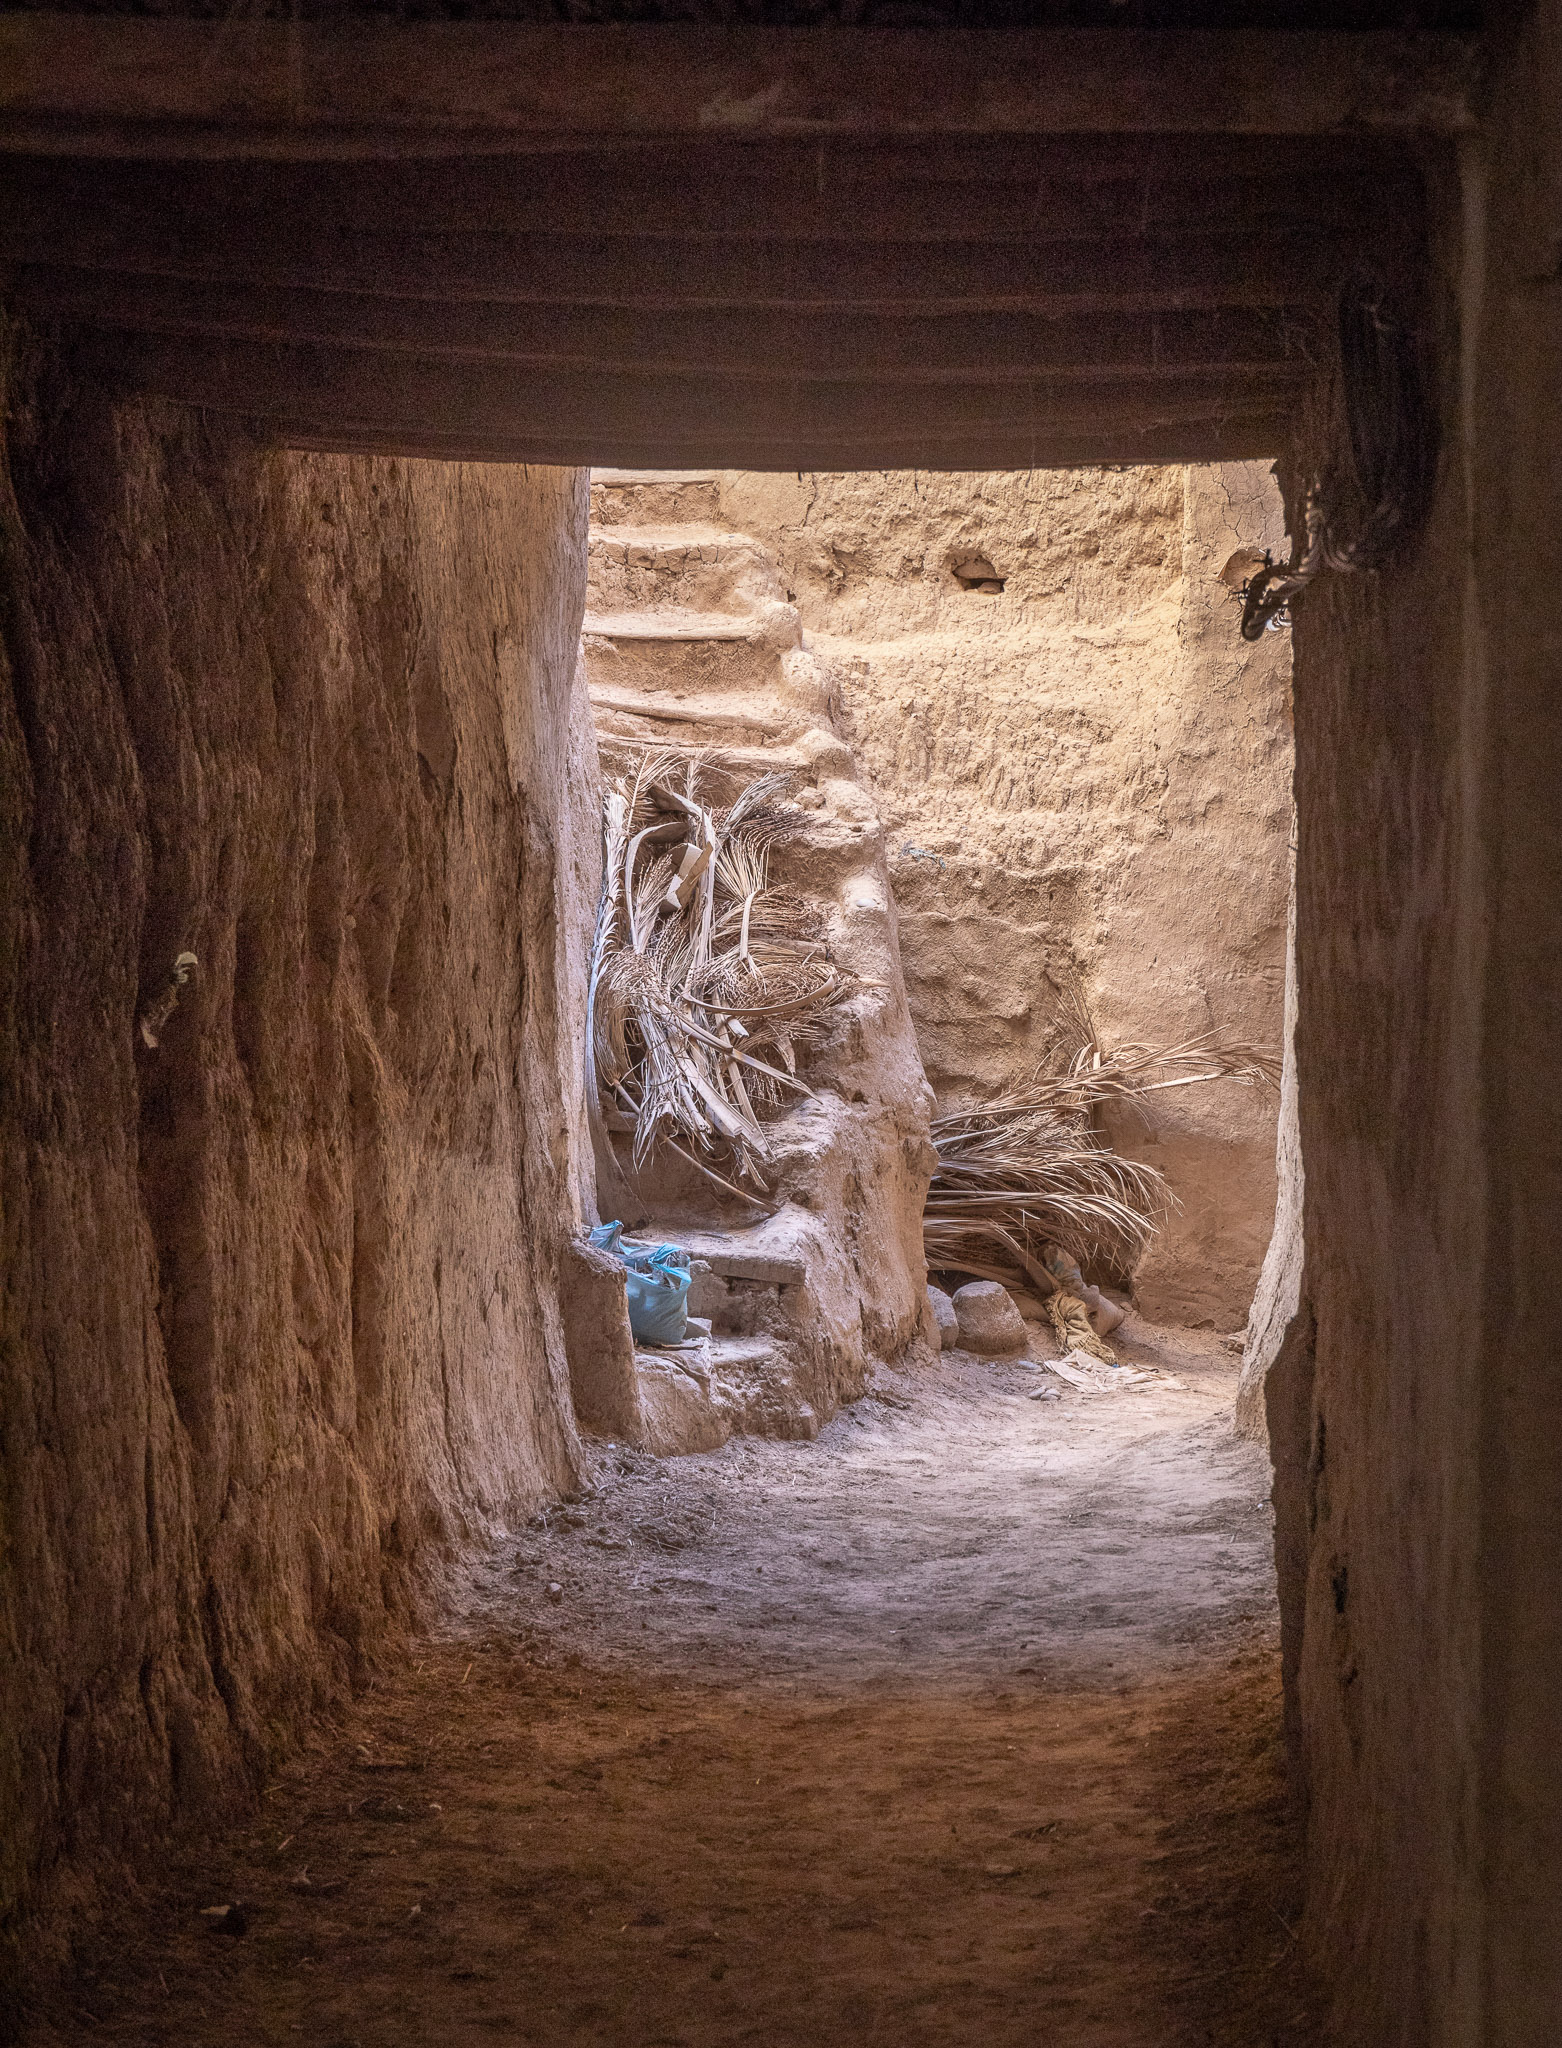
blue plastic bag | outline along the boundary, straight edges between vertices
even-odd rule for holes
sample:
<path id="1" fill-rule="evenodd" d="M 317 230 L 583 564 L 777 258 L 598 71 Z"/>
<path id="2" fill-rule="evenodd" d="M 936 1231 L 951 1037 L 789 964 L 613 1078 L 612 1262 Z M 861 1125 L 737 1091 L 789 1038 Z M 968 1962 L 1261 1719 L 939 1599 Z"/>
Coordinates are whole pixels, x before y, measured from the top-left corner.
<path id="1" fill-rule="evenodd" d="M 687 1337 L 687 1301 L 692 1279 L 690 1270 L 670 1261 L 629 1269 L 625 1275 L 631 1333 L 640 1341 L 661 1345 L 681 1344 Z M 665 1251 L 682 1257 L 673 1247 L 661 1247 Z"/>
<path id="2" fill-rule="evenodd" d="M 631 1332 L 638 1341 L 660 1345 L 677 1345 L 687 1337 L 687 1301 L 693 1275 L 688 1256 L 681 1247 L 666 1244 L 644 1247 L 622 1245 L 622 1223 L 614 1222 L 594 1226 L 588 1235 L 591 1245 L 620 1259 L 626 1267 L 626 1288 Z"/>

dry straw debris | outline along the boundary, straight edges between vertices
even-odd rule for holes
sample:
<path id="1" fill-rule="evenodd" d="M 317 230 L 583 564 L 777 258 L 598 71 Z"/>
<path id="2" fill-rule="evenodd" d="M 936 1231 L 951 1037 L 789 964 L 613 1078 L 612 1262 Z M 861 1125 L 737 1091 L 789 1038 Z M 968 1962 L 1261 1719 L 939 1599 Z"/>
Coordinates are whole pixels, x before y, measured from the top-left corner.
<path id="1" fill-rule="evenodd" d="M 798 1075 L 798 1050 L 828 1036 L 831 1013 L 853 992 L 854 984 L 829 958 L 823 907 L 768 881 L 771 850 L 804 829 L 803 813 L 785 801 L 793 776 L 768 773 L 744 784 L 713 756 L 647 749 L 607 784 L 604 807 L 604 882 L 591 958 L 588 1029 L 600 1095 L 625 1112 L 633 1127 L 633 1164 L 642 1168 L 659 1145 L 670 1146 L 721 1189 L 757 1203 L 769 1192 L 767 1122 L 791 1099 L 811 1093 Z"/>

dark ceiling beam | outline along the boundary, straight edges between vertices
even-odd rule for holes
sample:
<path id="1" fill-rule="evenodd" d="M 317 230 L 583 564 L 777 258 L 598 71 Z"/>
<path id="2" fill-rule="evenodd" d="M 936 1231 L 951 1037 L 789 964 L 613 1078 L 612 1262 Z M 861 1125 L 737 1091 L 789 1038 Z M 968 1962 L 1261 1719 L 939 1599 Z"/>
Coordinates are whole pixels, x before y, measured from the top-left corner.
<path id="1" fill-rule="evenodd" d="M 1253 238 L 1368 231 L 1421 214 L 1421 175 L 1401 145 L 1323 145 L 1286 138 L 1233 150 L 1226 137 L 1113 138 L 1105 159 L 1078 139 L 1029 144 L 1034 162 L 1015 161 L 1005 176 L 972 177 L 961 160 L 937 176 L 943 144 L 902 165 L 906 151 L 687 144 L 624 157 L 585 152 L 541 160 L 493 159 L 365 165 L 114 163 L 0 157 L 0 207 L 33 238 L 70 234 L 82 216 L 127 245 L 172 245 L 218 234 L 284 236 L 307 218 L 312 241 L 372 233 L 506 238 L 526 233 L 595 236 L 618 225 L 655 236 L 812 240 L 844 244 L 1155 238 L 1238 224 Z"/>
<path id="2" fill-rule="evenodd" d="M 449 360 L 503 363 L 525 370 L 570 369 L 622 375 L 727 376 L 758 382 L 798 379 L 920 383 L 1074 377 L 1094 381 L 1113 373 L 1164 379 L 1201 371 L 1240 381 L 1248 371 L 1302 376 L 1326 345 L 1317 323 L 1301 308 L 1047 315 L 1004 313 L 892 317 L 835 310 L 826 316 L 790 311 L 654 312 L 385 298 L 341 292 L 275 290 L 39 267 L 16 272 L 10 296 L 20 311 L 81 324 L 216 341 L 315 344 Z"/>
<path id="3" fill-rule="evenodd" d="M 911 424 L 881 435 L 818 442 L 783 436 L 737 439 L 721 433 L 685 440 L 646 438 L 643 427 L 634 439 L 433 433 L 411 429 L 386 431 L 364 426 L 323 429 L 318 422 L 281 414 L 253 424 L 266 436 L 290 447 L 327 453 L 400 456 L 414 459 L 689 470 L 735 467 L 761 471 L 932 470 L 981 474 L 1004 470 L 1126 467 L 1273 458 L 1288 447 L 1291 426 L 1285 413 L 1244 412 L 1222 419 L 1132 430 L 1108 422 L 1087 432 L 1038 431 L 1018 440 L 1013 434 L 931 435 Z"/>
<path id="4" fill-rule="evenodd" d="M 1297 380 L 1289 370 L 1193 373 L 1161 378 L 1105 372 L 1090 379 L 900 384 L 875 381 L 869 365 L 860 381 L 760 382 L 705 373 L 682 377 L 546 370 L 517 375 L 511 366 L 292 344 L 277 345 L 105 332 L 84 343 L 83 366 L 132 389 L 200 406 L 379 432 L 573 441 L 592 447 L 594 460 L 622 460 L 614 451 L 631 440 L 698 441 L 734 449 L 747 442 L 792 441 L 836 448 L 839 466 L 858 467 L 853 449 L 896 439 L 1008 442 L 1022 467 L 1031 438 L 1099 433 L 1134 436 L 1186 425 L 1197 428 L 1239 414 L 1283 412 Z"/>
<path id="5" fill-rule="evenodd" d="M 691 240 L 638 234 L 465 236 L 363 226 L 351 234 L 323 227 L 308 215 L 186 237 L 177 222 L 149 223 L 138 240 L 84 211 L 46 230 L 11 209 L 0 213 L 0 261 L 265 287 L 526 305 L 622 307 L 655 310 L 776 307 L 802 312 L 851 307 L 865 313 L 1159 311 L 1322 304 L 1369 246 L 1366 236 L 1252 237 L 1240 220 L 1220 219 L 1200 235 L 959 244 L 867 243 L 843 251 L 815 242 Z"/>
<path id="6" fill-rule="evenodd" d="M 522 152 L 592 140 L 935 137 L 944 136 L 1207 132 L 1215 135 L 1458 134 L 1471 128 L 1476 51 L 1468 39 L 1441 34 L 1088 30 L 960 31 L 688 26 L 550 27 L 464 22 L 175 20 L 17 12 L 0 15 L 0 147 L 50 154 L 303 159 Z"/>

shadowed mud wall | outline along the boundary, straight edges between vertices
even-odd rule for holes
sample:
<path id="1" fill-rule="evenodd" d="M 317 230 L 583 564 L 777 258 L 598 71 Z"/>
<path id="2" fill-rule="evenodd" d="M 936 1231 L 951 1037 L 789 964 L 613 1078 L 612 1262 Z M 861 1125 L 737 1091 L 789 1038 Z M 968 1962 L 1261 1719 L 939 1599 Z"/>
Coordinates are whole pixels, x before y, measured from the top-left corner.
<path id="1" fill-rule="evenodd" d="M 1562 1998 L 1562 1779 L 1556 1764 L 1556 1702 L 1562 1690 L 1562 1381 L 1556 1369 L 1555 1308 L 1562 1291 L 1562 1135 L 1553 1076 L 1562 1055 L 1556 988 L 1562 878 L 1556 616 L 1562 452 L 1554 395 L 1562 385 L 1562 154 L 1554 113 L 1562 70 L 1562 7 L 1538 8 L 1492 78 L 1493 127 L 1438 170 L 1444 447 L 1439 505 L 1422 542 L 1379 578 L 1329 579 L 1307 597 L 1296 626 L 1298 1098 L 1306 1178 L 1304 1299 L 1268 1385 L 1288 1663 L 1309 1809 L 1309 1941 L 1336 1995 L 1337 2033 L 1352 2048 L 1543 2048 L 1555 2039 Z M 1341 432 L 1328 415 L 1309 421 L 1308 468 Z"/>
<path id="2" fill-rule="evenodd" d="M 1261 1443 L 1267 1436 L 1264 1391 L 1267 1377 L 1298 1320 L 1303 1269 L 1303 1194 L 1306 1175 L 1300 1147 L 1295 1040 L 1297 1017 L 1294 862 L 1293 854 L 1287 941 L 1283 1061 L 1276 1146 L 1277 1189 L 1273 1228 L 1246 1325 L 1241 1371 L 1235 1406 L 1235 1422 L 1239 1433 Z"/>
<path id="3" fill-rule="evenodd" d="M 1046 1051 L 1067 991 L 1080 987 L 1107 1042 L 1171 1042 L 1209 1028 L 1279 1049 L 1282 1025 L 1291 759 L 1288 638 L 1244 645 L 1219 571 L 1239 544 L 1278 544 L 1283 527 L 1278 492 L 1265 465 L 983 474 L 726 475 L 721 500 L 728 523 L 773 542 L 817 659 L 830 670 L 837 723 L 854 748 L 885 819 L 907 989 L 927 1073 L 942 1101 L 1021 1086 Z M 1113 1139 L 1163 1168 L 1182 1204 L 1141 1263 L 1136 1288 L 1149 1315 L 1235 1330 L 1246 1316 L 1274 1215 L 1275 1097 L 1225 1085 L 1166 1096 L 1153 1134 L 1129 1124 Z M 982 560 L 1003 580 L 1001 593 L 964 587 Z"/>
<path id="4" fill-rule="evenodd" d="M 433 1559 L 570 1485 L 577 1453 L 556 1304 L 556 1262 L 581 1205 L 571 1114 L 580 1090 L 578 1044 L 567 1023 L 595 890 L 594 750 L 575 663 L 583 596 L 585 475 L 285 454 L 207 431 L 197 416 L 85 399 L 24 368 L 13 372 L 4 500 L 3 780 L 4 1396 L 0 1506 L 0 1905 L 8 1932 L 56 1860 L 143 1849 L 170 1823 L 228 1797 L 369 1662 L 384 1628 L 408 1615 Z M 136 1028 L 184 950 L 200 962 L 152 1051 Z"/>
<path id="5" fill-rule="evenodd" d="M 1456 560 L 1458 511 L 1446 501 L 1415 575 L 1324 585 L 1298 613 L 1298 1098 L 1304 1163 L 1305 1306 L 1269 1377 L 1269 1428 L 1278 1475 L 1278 1546 L 1310 1799 L 1316 1933 L 1353 2007 L 1369 1984 L 1382 2000 L 1346 2039 L 1386 2043 L 1477 2038 L 1438 2025 L 1472 1990 L 1473 1869 L 1459 1847 L 1473 1820 L 1474 1673 L 1480 1622 L 1460 1555 L 1478 1513 L 1471 1448 L 1479 1391 L 1479 1165 L 1470 1085 L 1481 1055 L 1470 995 L 1475 922 L 1457 899 L 1473 826 L 1465 774 L 1479 742 L 1461 686 L 1458 612 L 1403 604 L 1430 564 Z M 1374 1895 L 1392 1869 L 1401 1881 L 1383 1898 Z"/>

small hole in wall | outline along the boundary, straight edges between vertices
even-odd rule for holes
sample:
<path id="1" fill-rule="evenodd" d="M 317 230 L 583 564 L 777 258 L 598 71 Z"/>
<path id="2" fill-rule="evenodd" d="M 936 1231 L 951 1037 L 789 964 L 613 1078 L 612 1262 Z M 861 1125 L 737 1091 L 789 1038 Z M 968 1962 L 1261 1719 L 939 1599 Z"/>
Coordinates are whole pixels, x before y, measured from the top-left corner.
<path id="1" fill-rule="evenodd" d="M 985 556 L 972 555 L 956 557 L 951 563 L 951 570 L 962 589 L 991 595 L 1003 593 L 1006 579 Z"/>

